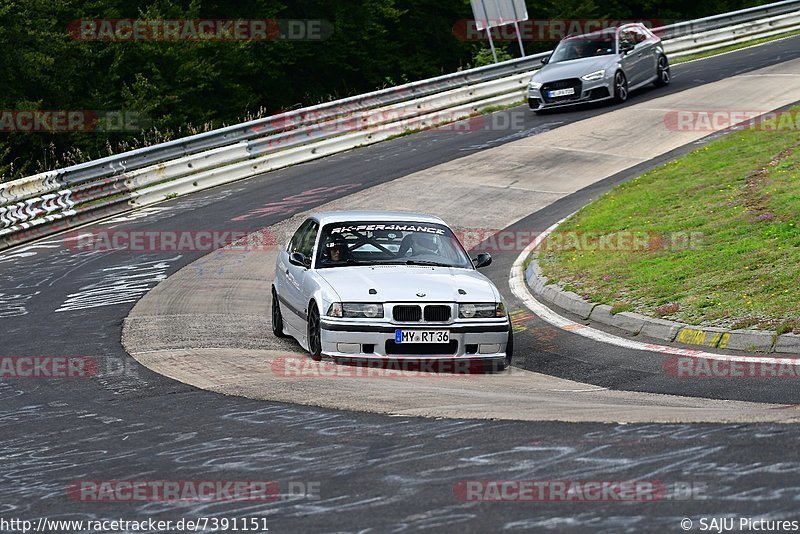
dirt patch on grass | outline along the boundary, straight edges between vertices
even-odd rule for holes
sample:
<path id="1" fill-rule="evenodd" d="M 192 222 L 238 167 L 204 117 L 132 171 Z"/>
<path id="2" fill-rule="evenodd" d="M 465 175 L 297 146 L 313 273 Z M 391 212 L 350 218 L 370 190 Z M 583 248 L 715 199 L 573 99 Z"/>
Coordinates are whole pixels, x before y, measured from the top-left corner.
<path id="1" fill-rule="evenodd" d="M 748 174 L 745 180 L 744 197 L 744 204 L 748 212 L 752 215 L 755 222 L 771 221 L 780 218 L 775 214 L 768 210 L 769 196 L 763 191 L 768 182 L 771 171 L 782 163 L 792 155 L 797 147 L 800 146 L 800 140 L 792 146 L 787 148 L 782 151 L 761 168 Z"/>

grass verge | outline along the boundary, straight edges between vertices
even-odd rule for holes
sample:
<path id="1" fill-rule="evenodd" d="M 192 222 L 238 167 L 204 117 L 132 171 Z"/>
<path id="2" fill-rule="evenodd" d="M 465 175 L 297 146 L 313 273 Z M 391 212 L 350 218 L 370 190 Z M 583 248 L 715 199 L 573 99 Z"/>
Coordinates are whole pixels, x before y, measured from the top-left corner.
<path id="1" fill-rule="evenodd" d="M 613 189 L 566 221 L 554 234 L 559 240 L 549 239 L 541 249 L 540 262 L 545 276 L 568 285 L 572 290 L 594 301 L 646 314 L 698 325 L 800 332 L 800 112 L 800 106 L 789 111 L 795 122 L 789 127 L 766 123 L 760 128 L 751 128 L 727 136 Z M 600 235 L 611 236 L 605 245 L 594 237 Z"/>

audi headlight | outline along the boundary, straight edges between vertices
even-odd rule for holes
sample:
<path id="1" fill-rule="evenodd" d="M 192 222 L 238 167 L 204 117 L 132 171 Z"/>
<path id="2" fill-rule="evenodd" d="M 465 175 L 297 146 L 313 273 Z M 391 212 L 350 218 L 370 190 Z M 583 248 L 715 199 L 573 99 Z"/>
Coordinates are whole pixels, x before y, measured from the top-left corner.
<path id="1" fill-rule="evenodd" d="M 486 318 L 507 317 L 505 306 L 502 302 L 500 303 L 471 303 L 459 304 L 459 317 L 467 319 L 478 318 Z"/>
<path id="2" fill-rule="evenodd" d="M 333 303 L 329 309 L 327 315 L 333 317 L 356 318 L 384 318 L 384 312 L 382 304 L 372 303 Z"/>
<path id="3" fill-rule="evenodd" d="M 587 81 L 593 81 L 602 79 L 605 75 L 605 70 L 600 70 L 593 72 L 581 77 L 582 80 Z"/>
<path id="4" fill-rule="evenodd" d="M 543 83 L 533 81 L 532 79 L 529 84 L 529 88 L 534 90 L 538 90 L 542 87 Z"/>

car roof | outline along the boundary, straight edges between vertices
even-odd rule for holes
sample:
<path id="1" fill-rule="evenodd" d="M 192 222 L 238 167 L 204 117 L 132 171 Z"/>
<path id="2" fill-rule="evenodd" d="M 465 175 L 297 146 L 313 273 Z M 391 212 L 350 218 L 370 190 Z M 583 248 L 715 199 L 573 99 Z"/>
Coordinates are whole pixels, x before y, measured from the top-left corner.
<path id="1" fill-rule="evenodd" d="M 569 40 L 585 38 L 589 37 L 593 38 L 598 37 L 602 37 L 608 35 L 613 36 L 620 27 L 610 27 L 595 31 L 589 33 L 576 35 L 571 35 L 564 37 L 564 40 Z"/>
<path id="2" fill-rule="evenodd" d="M 409 222 L 446 224 L 441 218 L 434 216 L 425 214 L 409 212 L 387 211 L 330 211 L 328 212 L 320 212 L 312 214 L 311 217 L 317 220 L 322 225 L 331 223 L 348 222 Z"/>
<path id="3" fill-rule="evenodd" d="M 618 30 L 630 27 L 641 27 L 646 29 L 646 26 L 638 22 L 631 22 L 629 23 L 623 24 L 616 26 L 612 26 L 604 28 L 584 34 L 576 35 L 570 35 L 563 38 L 567 40 L 590 37 L 600 37 L 608 35 L 615 35 Z"/>

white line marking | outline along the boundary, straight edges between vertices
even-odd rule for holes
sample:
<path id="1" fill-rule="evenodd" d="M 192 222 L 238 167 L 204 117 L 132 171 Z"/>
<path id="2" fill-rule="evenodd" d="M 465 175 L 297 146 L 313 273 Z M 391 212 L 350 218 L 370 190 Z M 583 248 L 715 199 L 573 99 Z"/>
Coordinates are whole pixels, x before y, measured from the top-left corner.
<path id="1" fill-rule="evenodd" d="M 763 74 L 743 74 L 737 75 L 743 77 L 796 77 L 800 76 L 800 74 L 792 73 L 767 73 Z"/>
<path id="2" fill-rule="evenodd" d="M 535 299 L 527 286 L 522 266 L 525 260 L 536 247 L 552 232 L 569 217 L 559 221 L 539 235 L 518 257 L 512 266 L 509 276 L 509 285 L 511 290 L 525 305 L 530 310 L 540 318 L 556 327 L 599 342 L 634 350 L 653 352 L 672 355 L 687 356 L 715 360 L 750 363 L 771 363 L 793 365 L 797 364 L 797 359 L 791 358 L 759 357 L 728 355 L 640 342 L 616 336 L 570 320 L 558 314 Z"/>
<path id="3" fill-rule="evenodd" d="M 608 388 L 598 387 L 599 388 L 577 389 L 549 389 L 546 391 L 557 392 L 575 393 L 588 392 L 593 392 L 608 391 Z"/>

